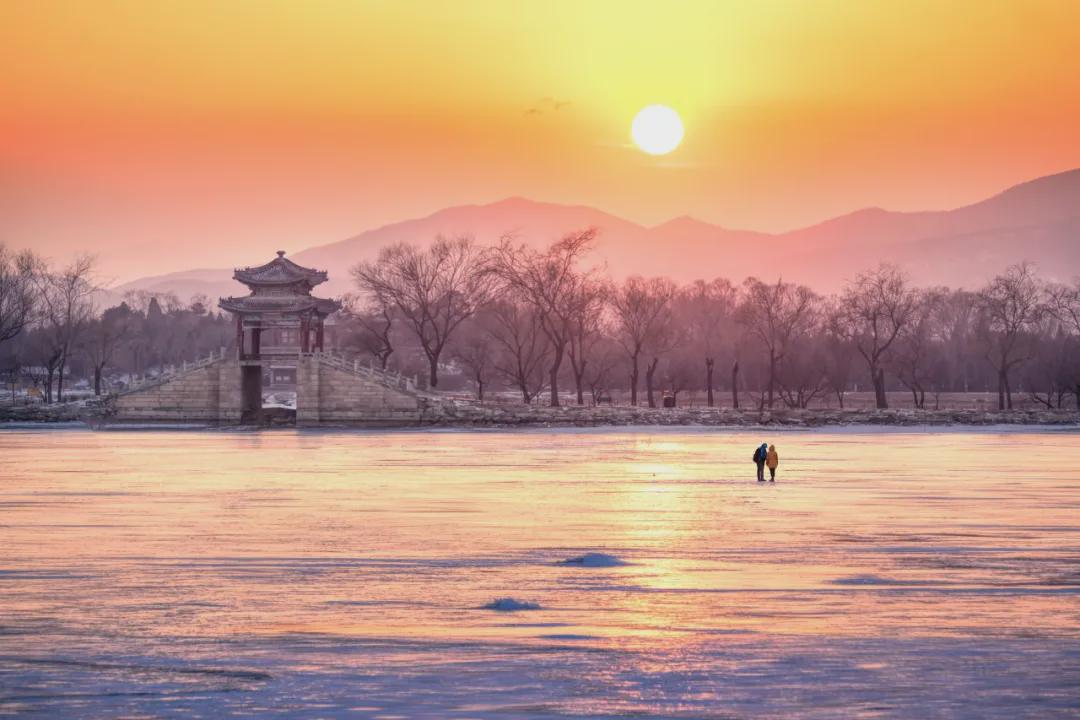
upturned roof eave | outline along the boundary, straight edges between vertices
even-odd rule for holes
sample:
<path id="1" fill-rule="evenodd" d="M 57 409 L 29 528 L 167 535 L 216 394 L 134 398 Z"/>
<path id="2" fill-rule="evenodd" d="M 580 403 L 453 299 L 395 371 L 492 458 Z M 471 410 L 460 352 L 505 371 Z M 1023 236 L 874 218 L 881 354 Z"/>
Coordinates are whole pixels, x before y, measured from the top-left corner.
<path id="1" fill-rule="evenodd" d="M 279 251 L 276 258 L 260 266 L 251 266 L 234 269 L 234 279 L 247 285 L 281 285 L 306 282 L 312 287 L 326 281 L 328 277 L 328 272 L 302 266 L 286 258 L 284 251 Z M 276 269 L 285 276 L 278 278 L 268 278 L 259 276 L 273 273 Z"/>
<path id="2" fill-rule="evenodd" d="M 261 278 L 256 275 L 261 269 L 239 269 L 234 271 L 233 279 L 250 286 L 285 285 L 301 283 L 307 283 L 310 288 L 327 281 L 328 276 L 326 271 L 313 271 L 311 275 L 292 275 L 281 278 Z"/>
<path id="3" fill-rule="evenodd" d="M 288 302 L 277 303 L 262 301 L 253 301 L 254 295 L 240 298 L 231 297 L 227 298 L 219 298 L 218 308 L 235 313 L 295 313 L 315 310 L 322 314 L 328 315 L 340 309 L 342 304 L 336 300 L 325 298 L 309 298 Z"/>

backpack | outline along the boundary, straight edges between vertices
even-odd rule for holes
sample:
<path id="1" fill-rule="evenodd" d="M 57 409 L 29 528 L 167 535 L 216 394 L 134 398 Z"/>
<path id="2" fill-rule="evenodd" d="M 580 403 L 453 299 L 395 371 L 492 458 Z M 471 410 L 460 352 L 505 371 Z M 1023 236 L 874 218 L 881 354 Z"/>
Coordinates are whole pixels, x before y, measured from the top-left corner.
<path id="1" fill-rule="evenodd" d="M 759 461 L 761 451 L 760 447 L 756 447 L 751 460 L 755 463 L 758 463 Z"/>

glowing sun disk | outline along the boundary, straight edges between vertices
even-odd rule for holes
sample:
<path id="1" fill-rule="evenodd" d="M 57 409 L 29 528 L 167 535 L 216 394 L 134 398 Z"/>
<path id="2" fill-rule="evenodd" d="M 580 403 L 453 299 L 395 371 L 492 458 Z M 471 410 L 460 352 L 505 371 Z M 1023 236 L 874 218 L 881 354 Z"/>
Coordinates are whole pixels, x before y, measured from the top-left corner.
<path id="1" fill-rule="evenodd" d="M 650 105 L 640 110 L 634 118 L 631 127 L 631 135 L 637 146 L 645 152 L 654 155 L 662 155 L 672 152 L 680 143 L 684 134 L 684 128 L 680 117 L 676 111 L 664 105 Z"/>

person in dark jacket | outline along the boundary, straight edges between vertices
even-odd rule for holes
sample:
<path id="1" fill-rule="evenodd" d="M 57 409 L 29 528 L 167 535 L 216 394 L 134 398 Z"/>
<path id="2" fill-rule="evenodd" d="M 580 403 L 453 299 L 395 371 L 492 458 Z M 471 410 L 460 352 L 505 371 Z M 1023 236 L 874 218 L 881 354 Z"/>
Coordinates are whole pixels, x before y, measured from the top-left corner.
<path id="1" fill-rule="evenodd" d="M 760 482 L 765 482 L 764 469 L 768 453 L 768 447 L 767 443 L 763 443 L 754 451 L 753 460 L 757 467 L 757 480 Z"/>

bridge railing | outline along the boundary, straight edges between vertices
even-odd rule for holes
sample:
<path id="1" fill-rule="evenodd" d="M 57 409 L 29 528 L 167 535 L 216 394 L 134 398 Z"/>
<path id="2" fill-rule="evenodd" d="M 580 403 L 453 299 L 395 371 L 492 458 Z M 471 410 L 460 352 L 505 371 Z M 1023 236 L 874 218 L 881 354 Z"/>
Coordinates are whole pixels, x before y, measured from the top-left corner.
<path id="1" fill-rule="evenodd" d="M 378 368 L 370 361 L 362 363 L 357 359 L 351 359 L 336 354 L 331 351 L 316 351 L 311 354 L 321 362 L 343 371 L 407 392 L 420 393 L 416 376 L 404 375 L 400 372 Z"/>
<path id="2" fill-rule="evenodd" d="M 184 361 L 179 365 L 172 364 L 164 366 L 159 373 L 155 375 L 145 374 L 133 377 L 126 387 L 117 394 L 122 394 L 158 385 L 196 370 L 206 367 L 222 360 L 226 353 L 226 348 L 222 347 L 218 352 L 211 351 L 208 356 L 192 362 Z"/>

